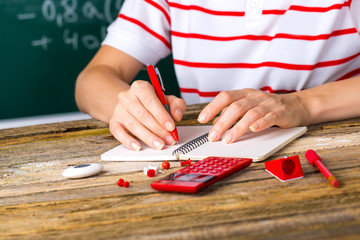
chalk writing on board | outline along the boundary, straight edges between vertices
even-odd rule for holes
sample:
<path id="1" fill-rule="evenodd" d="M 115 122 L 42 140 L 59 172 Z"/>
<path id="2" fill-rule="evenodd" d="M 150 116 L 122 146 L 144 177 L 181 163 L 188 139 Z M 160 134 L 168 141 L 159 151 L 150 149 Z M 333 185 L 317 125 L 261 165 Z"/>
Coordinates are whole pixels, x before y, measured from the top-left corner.
<path id="1" fill-rule="evenodd" d="M 51 42 L 52 44 L 52 39 L 51 39 L 46 36 L 42 36 L 41 39 L 35 40 L 32 41 L 31 44 L 33 47 L 42 47 L 43 50 L 47 50 L 48 48 L 48 46 Z"/>
<path id="2" fill-rule="evenodd" d="M 54 23 L 59 32 L 61 31 L 62 39 L 57 39 L 51 36 L 44 34 L 37 39 L 33 39 L 30 43 L 32 47 L 43 49 L 45 51 L 51 48 L 51 44 L 61 40 L 63 44 L 70 46 L 74 51 L 78 50 L 82 47 L 88 50 L 91 50 L 99 48 L 102 40 L 105 37 L 108 24 L 112 22 L 124 0 L 105 0 L 101 1 L 87 0 L 63 0 L 59 1 L 55 0 L 43 0 L 37 12 L 22 12 L 17 14 L 17 19 L 20 21 L 27 21 L 40 18 L 50 23 Z M 84 20 L 95 23 L 101 23 L 100 31 L 96 34 L 85 33 L 81 33 L 73 26 L 75 26 Z"/>
<path id="3" fill-rule="evenodd" d="M 37 15 L 35 14 L 37 13 L 19 13 L 17 16 L 18 19 L 21 20 L 26 20 L 35 19 Z"/>

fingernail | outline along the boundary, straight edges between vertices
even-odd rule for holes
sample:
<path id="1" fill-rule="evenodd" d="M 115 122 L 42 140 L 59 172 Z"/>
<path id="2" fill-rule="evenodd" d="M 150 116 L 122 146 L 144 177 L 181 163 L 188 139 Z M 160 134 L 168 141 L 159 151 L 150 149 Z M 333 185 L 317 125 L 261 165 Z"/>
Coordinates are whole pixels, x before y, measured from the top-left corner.
<path id="1" fill-rule="evenodd" d="M 173 131 L 175 127 L 172 123 L 173 122 L 167 121 L 165 124 L 166 129 L 169 131 Z"/>
<path id="2" fill-rule="evenodd" d="M 154 140 L 153 143 L 153 145 L 156 149 L 161 150 L 164 146 L 164 145 L 161 141 L 157 140 Z"/>
<path id="3" fill-rule="evenodd" d="M 252 132 L 256 132 L 258 130 L 259 126 L 259 124 L 255 123 L 254 124 L 249 127 L 249 128 Z"/>
<path id="4" fill-rule="evenodd" d="M 216 139 L 217 135 L 216 131 L 212 131 L 209 133 L 209 137 L 208 138 L 210 142 L 214 141 Z"/>
<path id="5" fill-rule="evenodd" d="M 198 121 L 202 123 L 203 121 L 204 123 L 207 117 L 207 115 L 203 113 L 199 115 L 198 120 Z"/>
<path id="6" fill-rule="evenodd" d="M 171 135 L 167 135 L 165 138 L 165 140 L 166 144 L 170 145 L 174 145 L 175 144 L 175 140 L 174 139 Z"/>
<path id="7" fill-rule="evenodd" d="M 141 147 L 141 146 L 134 142 L 130 142 L 132 143 L 130 144 L 132 149 L 136 151 L 140 151 Z"/>
<path id="8" fill-rule="evenodd" d="M 227 136 L 226 134 L 222 140 L 222 142 L 227 144 L 230 143 L 231 139 L 232 141 L 232 135 L 231 134 L 227 134 Z"/>
<path id="9" fill-rule="evenodd" d="M 175 112 L 176 116 L 180 119 L 182 118 L 183 114 L 183 113 L 180 109 L 176 109 Z"/>

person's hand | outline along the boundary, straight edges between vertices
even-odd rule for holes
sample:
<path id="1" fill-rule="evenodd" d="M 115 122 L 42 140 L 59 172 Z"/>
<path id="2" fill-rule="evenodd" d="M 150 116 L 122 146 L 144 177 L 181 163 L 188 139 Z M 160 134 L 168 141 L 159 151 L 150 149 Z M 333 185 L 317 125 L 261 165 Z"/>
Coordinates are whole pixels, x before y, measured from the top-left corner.
<path id="1" fill-rule="evenodd" d="M 110 130 L 114 137 L 125 146 L 130 149 L 138 151 L 141 149 L 141 145 L 136 138 L 140 139 L 146 144 L 151 147 L 159 150 L 163 148 L 165 144 L 172 145 L 176 142 L 175 141 L 170 133 L 175 127 L 175 121 L 180 121 L 186 108 L 186 104 L 184 100 L 173 96 L 166 96 L 170 108 L 171 116 L 169 114 L 165 109 L 156 95 L 152 85 L 148 82 L 139 80 L 133 83 L 129 89 L 118 94 L 118 101 L 112 117 L 109 123 Z"/>
<path id="2" fill-rule="evenodd" d="M 238 138 L 249 130 L 256 132 L 260 131 L 275 125 L 284 128 L 303 125 L 308 125 L 309 121 L 309 113 L 295 93 L 285 94 L 275 94 L 253 89 L 241 89 L 243 90 L 225 91 L 221 92 L 200 112 L 198 119 L 199 123 L 206 123 L 216 116 L 220 112 L 220 116 L 214 120 L 214 125 L 209 134 L 209 141 L 217 141 L 224 135 L 222 139 L 223 143 L 234 143 Z M 230 129 L 225 135 L 223 134 Z"/>

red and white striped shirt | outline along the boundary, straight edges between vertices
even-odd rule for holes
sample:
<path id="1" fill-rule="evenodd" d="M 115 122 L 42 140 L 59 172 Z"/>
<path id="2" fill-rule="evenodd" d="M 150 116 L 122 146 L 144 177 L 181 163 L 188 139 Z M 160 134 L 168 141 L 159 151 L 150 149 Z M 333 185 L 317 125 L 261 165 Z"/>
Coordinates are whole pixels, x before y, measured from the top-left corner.
<path id="1" fill-rule="evenodd" d="M 173 54 L 175 69 L 182 96 L 188 104 L 208 102 L 221 91 L 248 88 L 253 88 L 273 92 L 291 92 L 313 87 L 328 82 L 349 78 L 360 74 L 360 0 L 276 0 L 272 1 L 258 0 L 126 0 L 117 19 L 108 27 L 108 34 L 103 43 L 124 51 L 144 64 L 154 64 L 171 53 Z"/>

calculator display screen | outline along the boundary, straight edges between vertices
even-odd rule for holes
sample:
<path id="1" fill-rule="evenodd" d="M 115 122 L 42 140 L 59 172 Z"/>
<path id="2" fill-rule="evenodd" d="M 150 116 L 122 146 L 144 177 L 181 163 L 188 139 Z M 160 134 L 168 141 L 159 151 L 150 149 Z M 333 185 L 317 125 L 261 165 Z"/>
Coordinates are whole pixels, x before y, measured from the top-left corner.
<path id="1" fill-rule="evenodd" d="M 175 181 L 192 182 L 200 182 L 205 183 L 215 178 L 217 176 L 207 175 L 190 174 L 180 173 L 173 173 L 162 179 L 161 180 Z"/>

